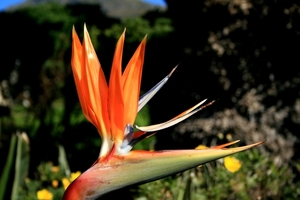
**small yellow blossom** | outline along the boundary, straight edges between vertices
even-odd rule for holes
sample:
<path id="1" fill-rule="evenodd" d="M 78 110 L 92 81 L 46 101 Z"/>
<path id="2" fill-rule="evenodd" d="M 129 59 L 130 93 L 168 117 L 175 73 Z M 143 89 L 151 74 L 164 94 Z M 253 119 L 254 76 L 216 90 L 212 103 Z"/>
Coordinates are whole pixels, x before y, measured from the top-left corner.
<path id="1" fill-rule="evenodd" d="M 37 199 L 40 200 L 51 200 L 53 199 L 53 195 L 50 191 L 46 189 L 42 189 L 42 190 L 37 191 Z"/>
<path id="2" fill-rule="evenodd" d="M 71 182 L 75 180 L 79 175 L 80 177 L 81 172 L 79 171 L 78 171 L 74 173 L 71 173 L 70 180 Z"/>
<path id="3" fill-rule="evenodd" d="M 63 178 L 62 181 L 63 186 L 65 190 L 66 190 L 66 189 L 70 184 L 72 182 L 79 176 L 81 175 L 81 172 L 79 171 L 73 173 L 71 173 L 70 178 L 71 179 L 65 178 Z"/>
<path id="4" fill-rule="evenodd" d="M 55 188 L 57 188 L 59 183 L 58 180 L 52 180 L 52 186 Z"/>
<path id="5" fill-rule="evenodd" d="M 66 191 L 67 188 L 70 184 L 71 183 L 69 179 L 67 178 L 63 178 L 62 181 L 63 186 Z"/>
<path id="6" fill-rule="evenodd" d="M 52 166 L 52 172 L 57 173 L 59 171 L 59 167 L 57 166 Z"/>
<path id="7" fill-rule="evenodd" d="M 241 163 L 239 160 L 232 156 L 228 156 L 224 158 L 224 165 L 227 170 L 233 173 L 239 170 L 242 164 Z"/>
<path id="8" fill-rule="evenodd" d="M 207 146 L 203 145 L 199 145 L 194 149 L 200 150 L 209 148 Z"/>

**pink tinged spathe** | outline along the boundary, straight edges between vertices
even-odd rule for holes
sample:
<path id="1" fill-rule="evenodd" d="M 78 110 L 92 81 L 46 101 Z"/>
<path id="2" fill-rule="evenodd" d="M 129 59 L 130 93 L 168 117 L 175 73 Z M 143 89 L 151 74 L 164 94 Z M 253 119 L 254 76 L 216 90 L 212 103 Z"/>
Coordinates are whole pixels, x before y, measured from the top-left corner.
<path id="1" fill-rule="evenodd" d="M 123 187 L 135 184 L 148 182 L 162 178 L 172 174 L 180 172 L 214 160 L 246 150 L 262 143 L 260 142 L 248 146 L 232 148 L 224 148 L 225 145 L 199 150 L 173 150 L 152 152 L 148 151 L 132 151 L 128 154 L 124 156 L 112 156 L 108 161 L 98 161 L 75 181 L 72 186 L 77 193 L 78 198 L 74 197 L 71 199 L 94 199 L 104 194 Z"/>

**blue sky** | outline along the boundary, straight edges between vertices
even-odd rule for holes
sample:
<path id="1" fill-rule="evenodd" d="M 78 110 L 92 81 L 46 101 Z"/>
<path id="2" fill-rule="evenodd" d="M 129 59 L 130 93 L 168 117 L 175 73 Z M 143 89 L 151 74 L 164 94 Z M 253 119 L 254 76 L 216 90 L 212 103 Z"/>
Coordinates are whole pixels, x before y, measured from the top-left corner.
<path id="1" fill-rule="evenodd" d="M 142 0 L 142 1 L 150 3 L 156 5 L 165 6 L 166 4 L 164 0 Z"/>
<path id="2" fill-rule="evenodd" d="M 18 4 L 25 1 L 26 0 L 0 0 L 0 11 L 1 11 L 7 8 L 8 7 Z M 159 5 L 164 6 L 165 4 L 164 0 L 142 0 L 142 1 L 150 3 L 155 5 Z"/>
<path id="3" fill-rule="evenodd" d="M 1 11 L 7 8 L 8 7 L 12 6 L 25 1 L 26 0 L 0 0 L 0 11 Z"/>

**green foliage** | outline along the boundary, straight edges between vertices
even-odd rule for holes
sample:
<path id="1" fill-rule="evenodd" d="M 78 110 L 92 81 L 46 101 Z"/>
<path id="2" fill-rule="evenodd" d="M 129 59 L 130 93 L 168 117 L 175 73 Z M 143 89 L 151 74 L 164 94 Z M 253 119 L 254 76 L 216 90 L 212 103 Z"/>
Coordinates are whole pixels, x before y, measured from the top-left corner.
<path id="1" fill-rule="evenodd" d="M 173 26 L 172 28 L 171 20 L 167 18 L 159 18 L 155 19 L 155 21 L 153 25 L 151 25 L 149 21 L 145 19 L 139 17 L 137 18 L 131 18 L 123 20 L 120 24 L 114 24 L 108 29 L 104 30 L 104 33 L 105 37 L 112 37 L 116 39 L 118 39 L 125 28 L 126 28 L 126 42 L 130 43 L 139 42 L 140 42 L 142 37 L 143 38 L 146 34 L 147 36 L 150 41 L 152 37 L 156 38 L 160 37 L 164 37 L 173 31 Z"/>
<path id="2" fill-rule="evenodd" d="M 21 9 L 30 17 L 33 18 L 38 25 L 51 24 L 57 24 L 61 23 L 62 24 L 67 24 L 69 21 L 72 25 L 72 21 L 74 24 L 74 20 L 75 19 L 70 16 L 70 12 L 66 9 L 66 7 L 60 4 L 54 3 L 44 3 L 36 6 L 32 6 Z"/>
<path id="3" fill-rule="evenodd" d="M 67 161 L 65 152 L 63 146 L 58 146 L 59 150 L 58 162 L 59 164 L 58 166 L 54 166 L 52 162 L 44 162 L 40 164 L 37 168 L 34 179 L 29 179 L 28 177 L 21 179 L 26 181 L 18 190 L 17 197 L 11 199 L 21 199 L 28 200 L 37 199 L 37 192 L 43 190 L 41 189 L 46 189 L 53 195 L 53 199 L 61 199 L 65 190 L 68 185 L 75 177 L 71 177 L 75 175 L 73 174 L 79 175 L 79 173 L 70 173 L 69 165 Z"/>
<path id="4" fill-rule="evenodd" d="M 266 97 L 258 108 L 265 108 L 262 113 L 248 113 L 244 111 L 257 107 L 257 101 L 249 96 L 245 99 L 248 103 L 231 117 L 225 116 L 229 122 L 218 123 L 239 125 L 249 133 L 249 128 L 259 132 L 268 132 L 259 128 L 248 121 L 235 120 L 239 114 L 262 124 L 263 128 L 269 127 L 271 133 L 285 133 L 290 143 L 299 141 L 290 137 L 292 133 L 296 134 L 299 129 L 299 110 L 298 99 L 299 84 L 297 59 L 298 51 L 293 50 L 298 46 L 299 18 L 295 3 L 272 1 L 266 6 L 263 2 L 255 1 L 233 5 L 231 1 L 220 3 L 213 1 L 203 1 L 202 10 L 197 6 L 199 2 L 176 6 L 177 1 L 168 1 L 171 6 L 169 12 L 171 19 L 159 15 L 150 20 L 140 17 L 111 21 L 100 13 L 82 5 L 77 8 L 58 4 L 44 4 L 24 8 L 1 18 L 7 30 L 1 32 L 6 52 L 1 69 L 0 78 L 10 79 L 9 74 L 13 74 L 13 69 L 19 72 L 20 78 L 17 84 L 10 84 L 14 99 L 9 114 L 1 117 L 0 151 L 9 141 L 11 130 L 26 130 L 36 149 L 31 152 L 34 163 L 30 169 L 34 177 L 24 177 L 27 165 L 17 169 L 15 185 L 22 185 L 22 190 L 18 195 L 20 199 L 36 199 L 36 191 L 46 188 L 54 195 L 54 199 L 60 199 L 64 190 L 61 180 L 69 177 L 70 171 L 66 156 L 77 158 L 70 166 L 74 168 L 84 168 L 80 166 L 95 148 L 98 153 L 99 139 L 95 129 L 87 129 L 86 121 L 78 102 L 70 68 L 71 46 L 71 30 L 73 25 L 80 30 L 85 21 L 97 52 L 101 53 L 101 63 L 110 63 L 113 50 L 115 42 L 126 27 L 126 43 L 135 47 L 146 34 L 150 44 L 159 43 L 154 50 L 147 48 L 146 58 L 153 57 L 144 64 L 152 67 L 144 77 L 147 82 L 170 70 L 163 67 L 183 62 L 187 57 L 189 65 L 183 66 L 179 78 L 173 81 L 176 97 L 170 97 L 170 93 L 165 92 L 160 101 L 178 100 L 178 110 L 202 96 L 219 98 L 226 93 L 223 106 L 231 108 L 240 104 L 239 99 L 253 88 L 257 88 Z M 279 166 L 271 157 L 261 154 L 256 149 L 238 155 L 244 166 L 237 172 L 232 174 L 226 170 L 220 160 L 180 174 L 140 186 L 134 193 L 137 200 L 172 199 L 296 199 L 300 196 L 300 183 L 296 181 L 289 161 Z M 14 135 L 10 142 L 10 147 L 0 180 L 0 198 L 11 189 L 7 184 L 13 167 L 17 139 Z M 53 145 L 63 142 L 64 146 L 59 146 L 59 172 L 54 172 L 52 162 L 44 162 L 37 166 L 41 159 L 39 148 L 44 148 L 44 144 Z M 268 110 L 275 101 L 280 108 L 289 108 L 284 115 L 288 116 L 271 125 L 261 120 Z M 139 113 L 136 123 L 141 126 L 150 124 L 150 114 L 147 106 Z M 152 106 L 151 112 L 158 122 L 174 110 L 163 110 L 158 106 Z M 152 137 L 137 144 L 135 149 L 152 149 L 157 138 Z M 278 140 L 267 148 L 275 148 L 277 153 L 286 155 L 286 149 L 279 152 L 277 144 L 281 144 L 283 140 Z M 221 132 L 226 128 L 205 123 L 205 129 L 211 127 L 212 131 Z M 88 136 L 83 139 L 82 135 L 95 130 L 95 138 Z M 272 112 L 264 119 L 278 118 L 278 113 Z M 57 188 L 51 184 L 55 179 L 59 182 Z M 197 124 L 192 122 L 190 128 L 197 132 L 193 127 Z M 26 24 L 26 28 L 20 28 L 19 24 Z M 168 40 L 170 33 L 176 36 Z M 67 149 L 68 154 L 63 153 L 63 147 Z M 190 136 L 186 137 L 179 142 L 187 143 L 185 139 Z M 284 134 L 274 136 L 280 139 Z M 24 157 L 24 163 L 28 162 L 28 158 Z M 79 156 L 82 163 L 76 162 Z M 19 65 L 10 64 L 19 61 Z M 295 163 L 299 170 L 300 163 Z M 171 142 L 160 140 L 161 143 Z M 191 4 L 193 8 L 186 9 Z M 83 155 L 77 155 L 80 150 Z M 41 139 L 46 140 L 43 144 Z M 19 156 L 17 160 L 22 161 Z"/>
<path id="5" fill-rule="evenodd" d="M 93 45 L 95 49 L 98 49 L 99 45 L 98 37 L 101 33 L 101 31 L 94 25 L 93 25 L 88 29 L 89 31 L 90 36 L 92 43 L 93 41 Z"/>
<path id="6" fill-rule="evenodd" d="M 80 104 L 78 103 L 71 112 L 69 122 L 70 120 L 70 125 L 75 126 L 85 121 L 86 121 L 86 119 L 82 111 Z"/>
<path id="7" fill-rule="evenodd" d="M 52 166 L 54 165 L 50 162 L 46 162 L 48 163 L 42 163 L 38 166 L 35 179 L 26 179 L 26 184 L 19 193 L 19 199 L 30 200 L 37 199 L 37 193 L 39 190 L 46 189 L 50 191 L 53 195 L 53 199 L 61 199 L 64 192 L 64 190 L 63 185 L 61 181 L 65 176 L 63 171 L 58 168 L 58 171 L 56 171 L 57 166 Z"/>
<path id="8" fill-rule="evenodd" d="M 300 194 L 300 182 L 294 182 L 295 174 L 288 168 L 286 164 L 282 166 L 277 166 L 275 162 L 269 157 L 259 153 L 256 148 L 239 154 L 236 156 L 242 163 L 240 170 L 234 173 L 229 172 L 223 165 L 223 159 L 207 164 L 198 167 L 167 178 L 144 184 L 138 187 L 138 189 L 131 189 L 134 200 L 147 200 L 168 199 L 181 200 L 234 199 L 278 199 L 297 199 Z M 36 199 L 37 191 L 46 188 L 53 194 L 53 199 L 61 199 L 64 191 L 62 180 L 68 177 L 63 169 L 62 165 L 55 166 L 50 162 L 42 163 L 38 166 L 35 179 L 26 179 L 26 184 L 19 193 L 20 199 Z"/>
<path id="9" fill-rule="evenodd" d="M 12 125 L 19 130 L 30 130 L 30 136 L 34 136 L 40 123 L 40 121 L 35 117 L 33 112 L 31 112 L 24 106 L 19 104 L 15 104 L 11 109 L 10 116 L 3 116 L 2 119 L 4 126 Z"/>
<path id="10" fill-rule="evenodd" d="M 139 126 L 146 126 L 151 124 L 150 114 L 149 107 L 148 105 L 147 105 L 143 107 L 143 109 L 139 112 L 135 121 L 135 124 Z M 156 139 L 155 135 L 143 140 L 136 144 L 133 149 L 154 150 L 154 145 L 156 141 Z"/>
<path id="11" fill-rule="evenodd" d="M 71 15 L 71 11 L 64 6 L 60 4 L 54 3 L 43 3 L 36 6 L 32 6 L 21 9 L 21 13 L 23 11 L 26 16 L 32 18 L 38 26 L 42 27 L 46 26 L 53 27 L 49 30 L 48 34 L 53 38 L 54 44 L 53 43 L 54 49 L 54 53 L 59 53 L 64 47 L 65 51 L 71 44 L 69 39 L 68 39 L 70 35 L 70 31 L 72 27 L 76 21 L 76 17 Z M 64 42 L 61 41 L 64 40 Z"/>
<path id="12" fill-rule="evenodd" d="M 144 109 L 141 109 L 137 116 L 136 121 L 135 119 L 135 124 L 139 126 L 145 126 L 150 125 L 151 121 L 150 116 L 149 106 L 147 105 L 142 108 Z"/>

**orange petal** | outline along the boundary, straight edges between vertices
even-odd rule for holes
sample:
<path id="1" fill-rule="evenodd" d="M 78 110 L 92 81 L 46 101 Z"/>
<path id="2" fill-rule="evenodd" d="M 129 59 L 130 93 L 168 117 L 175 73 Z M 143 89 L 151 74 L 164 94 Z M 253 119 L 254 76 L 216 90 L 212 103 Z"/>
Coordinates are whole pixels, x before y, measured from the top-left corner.
<path id="1" fill-rule="evenodd" d="M 222 149 L 228 146 L 238 143 L 240 140 L 235 140 L 237 141 L 234 141 L 224 144 L 212 147 L 210 148 L 217 149 Z"/>
<path id="2" fill-rule="evenodd" d="M 88 110 L 89 116 L 93 123 L 97 128 L 100 132 L 101 136 L 103 136 L 108 133 L 109 128 L 109 124 L 107 110 L 107 96 L 108 90 L 106 80 L 99 61 L 93 46 L 88 32 L 85 26 L 84 27 L 83 54 L 84 63 L 85 67 L 85 71 L 84 71 L 82 76 L 87 78 L 83 81 L 86 86 L 85 88 L 87 93 L 86 96 L 87 96 Z"/>
<path id="3" fill-rule="evenodd" d="M 142 72 L 144 61 L 144 57 L 146 42 L 146 37 L 145 37 L 139 46 L 130 60 L 124 72 L 123 77 L 123 86 L 124 104 L 125 108 L 124 109 L 124 120 L 126 124 L 133 124 L 135 120 L 137 114 L 138 108 L 138 102 L 140 94 L 140 90 L 141 82 Z"/>
<path id="4" fill-rule="evenodd" d="M 80 42 L 77 34 L 74 27 L 72 33 L 73 40 L 72 47 L 72 58 L 71 63 L 75 81 L 76 86 L 81 106 L 84 114 L 89 121 L 97 128 L 99 133 L 102 138 L 101 152 L 100 156 L 104 156 L 108 154 L 112 147 L 112 143 L 110 139 L 110 126 L 108 112 L 108 88 L 104 73 L 102 69 L 99 61 L 96 54 L 86 27 L 84 25 L 84 35 L 83 46 Z"/>
<path id="5" fill-rule="evenodd" d="M 109 88 L 109 102 L 108 100 L 109 106 L 109 117 L 110 117 L 112 140 L 115 140 L 117 148 L 122 143 L 123 137 L 123 132 L 126 124 L 124 122 L 124 102 L 123 98 L 122 75 L 122 55 L 125 37 L 125 29 L 119 40 L 116 46 L 110 77 Z"/>
<path id="6" fill-rule="evenodd" d="M 75 30 L 76 29 L 73 29 L 72 36 L 73 36 L 72 55 L 72 59 L 71 61 L 74 78 L 79 98 L 82 109 L 84 114 L 88 120 L 96 126 L 95 121 L 91 116 L 90 114 L 89 95 L 89 94 L 87 86 L 87 80 L 86 76 L 85 63 L 84 64 L 85 59 L 83 53 L 83 48 L 80 42 L 77 34 Z"/>
<path id="7" fill-rule="evenodd" d="M 73 74 L 78 95 L 83 112 L 87 119 L 91 122 L 91 120 L 88 115 L 87 103 L 85 99 L 86 98 L 84 85 L 82 79 L 83 79 L 82 74 L 83 69 L 82 60 L 82 46 L 79 40 L 78 36 L 74 27 L 73 26 L 72 35 L 73 40 L 72 43 L 72 56 L 71 63 Z"/>
<path id="8" fill-rule="evenodd" d="M 147 133 L 142 131 L 136 131 L 138 132 L 134 132 L 133 140 L 134 139 L 136 139 L 140 137 L 145 134 Z"/>

